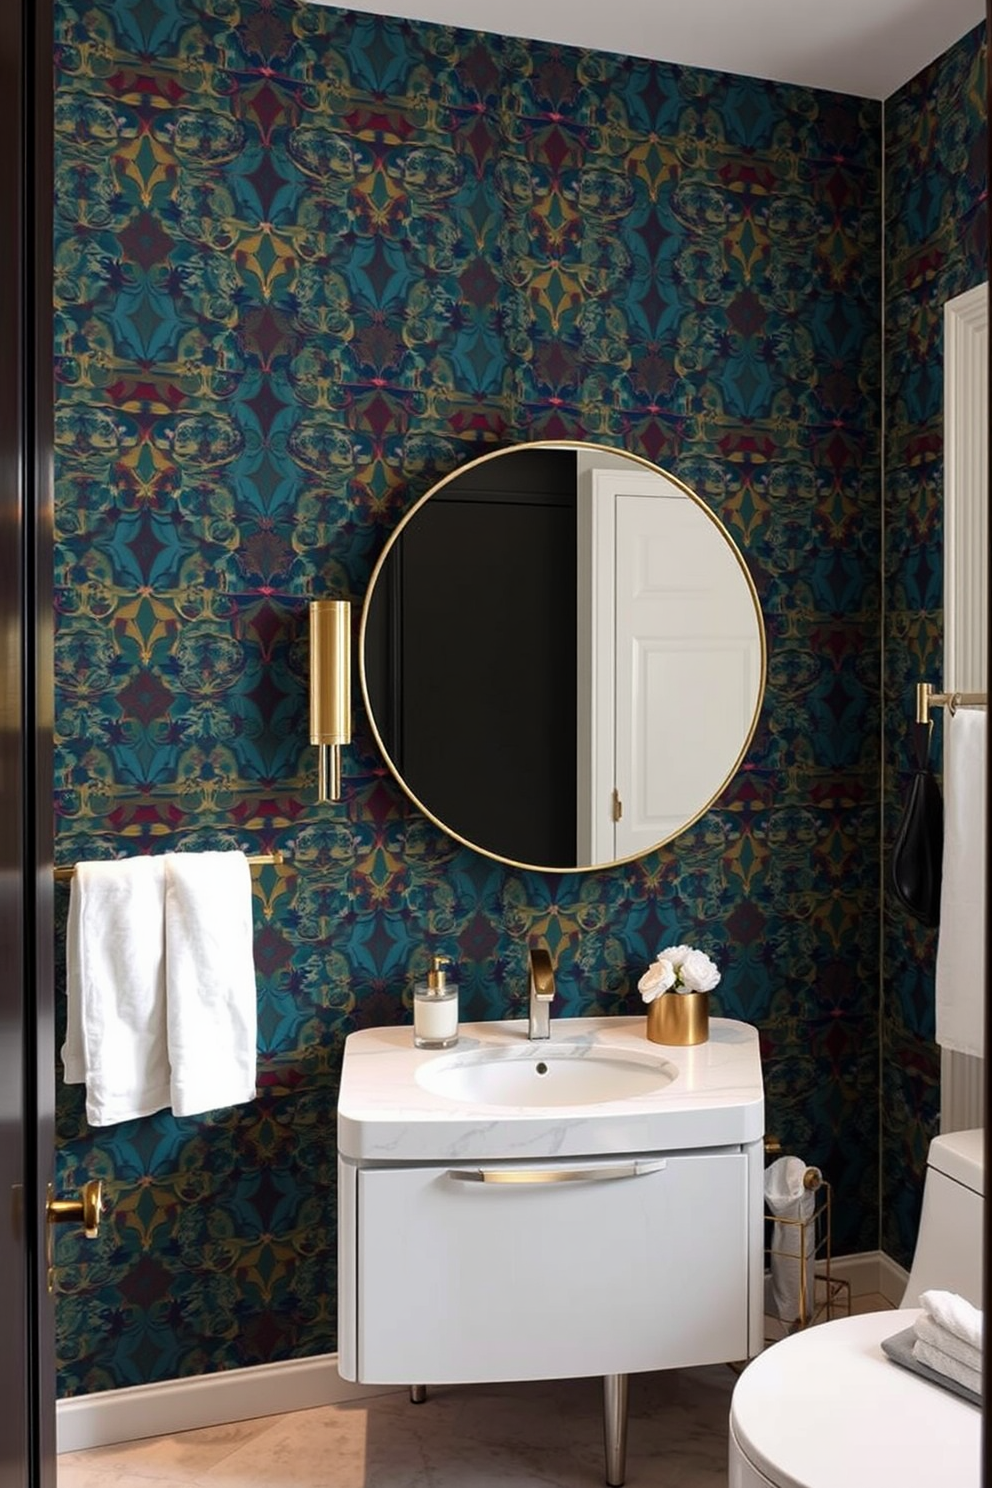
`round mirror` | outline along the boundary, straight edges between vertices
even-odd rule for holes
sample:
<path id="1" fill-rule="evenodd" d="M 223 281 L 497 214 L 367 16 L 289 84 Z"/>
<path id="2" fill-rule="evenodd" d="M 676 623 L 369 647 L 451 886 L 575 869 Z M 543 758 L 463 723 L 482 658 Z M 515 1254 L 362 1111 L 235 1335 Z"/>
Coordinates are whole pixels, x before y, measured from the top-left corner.
<path id="1" fill-rule="evenodd" d="M 735 774 L 756 727 L 765 684 L 765 637 L 755 589 L 743 559 L 723 525 L 686 486 L 640 457 L 588 444 L 554 441 L 516 446 L 477 458 L 440 481 L 413 507 L 390 538 L 373 573 L 361 620 L 360 681 L 374 734 L 398 783 L 425 814 L 457 840 L 510 865 L 549 871 L 579 871 L 628 861 L 669 840 L 707 810 Z"/>

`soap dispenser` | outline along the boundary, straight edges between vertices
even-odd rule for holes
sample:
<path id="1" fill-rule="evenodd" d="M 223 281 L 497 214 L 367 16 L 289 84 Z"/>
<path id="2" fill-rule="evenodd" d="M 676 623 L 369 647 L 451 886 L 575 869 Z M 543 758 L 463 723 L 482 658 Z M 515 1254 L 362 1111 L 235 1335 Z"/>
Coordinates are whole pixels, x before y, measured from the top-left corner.
<path id="1" fill-rule="evenodd" d="M 444 1049 L 456 1044 L 458 1039 L 458 989 L 448 984 L 446 977 L 446 967 L 451 964 L 450 958 L 443 955 L 434 955 L 426 982 L 416 985 L 414 991 L 414 1043 L 416 1047 L 430 1049 Z"/>

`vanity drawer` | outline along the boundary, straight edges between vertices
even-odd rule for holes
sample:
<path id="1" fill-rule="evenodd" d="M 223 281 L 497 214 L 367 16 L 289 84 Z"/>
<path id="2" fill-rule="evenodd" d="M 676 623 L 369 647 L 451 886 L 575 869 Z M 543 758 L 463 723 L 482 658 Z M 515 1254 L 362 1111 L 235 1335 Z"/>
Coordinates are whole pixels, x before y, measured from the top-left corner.
<path id="1" fill-rule="evenodd" d="M 357 1378 L 368 1383 L 434 1383 L 604 1375 L 734 1360 L 748 1356 L 748 1159 L 742 1150 L 562 1162 L 358 1169 L 356 1282 Z M 477 1181 L 481 1171 L 505 1181 Z"/>

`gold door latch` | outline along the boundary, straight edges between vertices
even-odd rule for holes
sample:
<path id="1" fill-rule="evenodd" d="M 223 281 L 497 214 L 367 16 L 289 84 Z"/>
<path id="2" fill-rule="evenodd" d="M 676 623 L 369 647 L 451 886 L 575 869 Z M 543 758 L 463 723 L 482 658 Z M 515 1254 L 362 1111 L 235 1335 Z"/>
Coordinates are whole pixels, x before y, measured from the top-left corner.
<path id="1" fill-rule="evenodd" d="M 52 1184 L 48 1185 L 46 1207 L 46 1246 L 47 1282 L 49 1294 L 54 1290 L 54 1228 L 57 1224 L 78 1223 L 82 1225 L 84 1234 L 87 1239 L 97 1238 L 103 1209 L 102 1202 L 102 1180 L 94 1179 L 85 1183 L 80 1193 L 80 1199 L 55 1199 Z"/>
<path id="2" fill-rule="evenodd" d="M 614 788 L 612 795 L 612 816 L 614 823 L 618 823 L 622 819 L 623 811 L 623 804 L 617 788 Z"/>

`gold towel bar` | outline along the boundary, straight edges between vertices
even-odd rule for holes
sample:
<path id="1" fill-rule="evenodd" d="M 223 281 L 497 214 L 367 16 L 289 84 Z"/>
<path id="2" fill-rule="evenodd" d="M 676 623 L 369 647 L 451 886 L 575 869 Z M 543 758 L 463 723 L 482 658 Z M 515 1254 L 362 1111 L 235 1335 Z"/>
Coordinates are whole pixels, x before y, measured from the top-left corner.
<path id="1" fill-rule="evenodd" d="M 250 868 L 272 865 L 282 865 L 285 860 L 283 853 L 278 850 L 272 853 L 253 855 L 248 855 L 247 860 Z M 75 864 L 54 867 L 54 877 L 57 882 L 70 881 L 75 871 Z"/>
<path id="2" fill-rule="evenodd" d="M 930 723 L 930 711 L 932 707 L 946 706 L 952 714 L 959 707 L 987 707 L 987 692 L 965 692 L 957 691 L 945 693 L 936 693 L 930 683 L 918 683 L 916 690 L 916 723 Z"/>

